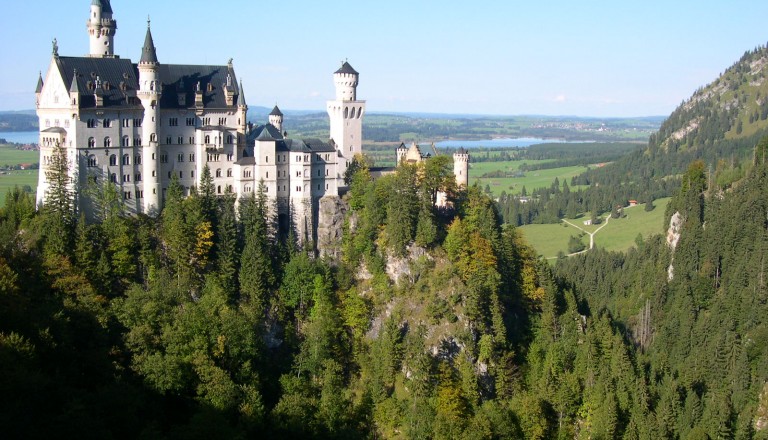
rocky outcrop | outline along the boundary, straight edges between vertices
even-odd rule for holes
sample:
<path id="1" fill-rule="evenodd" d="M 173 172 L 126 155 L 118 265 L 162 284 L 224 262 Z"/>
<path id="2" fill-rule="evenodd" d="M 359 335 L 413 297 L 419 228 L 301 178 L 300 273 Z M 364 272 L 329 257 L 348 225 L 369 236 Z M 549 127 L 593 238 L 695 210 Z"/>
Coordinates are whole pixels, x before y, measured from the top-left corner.
<path id="1" fill-rule="evenodd" d="M 317 248 L 318 252 L 321 257 L 328 257 L 333 260 L 338 260 L 341 255 L 341 245 L 345 218 L 348 207 L 346 203 L 338 196 L 325 196 L 320 199 L 318 213 L 317 240 Z"/>
<path id="2" fill-rule="evenodd" d="M 421 257 L 432 259 L 432 258 L 427 252 L 425 248 L 412 244 L 408 246 L 406 255 L 402 258 L 391 255 L 387 255 L 386 272 L 390 279 L 397 284 L 399 284 L 401 277 L 407 277 L 411 282 L 415 282 L 413 278 L 412 268 L 411 265 Z"/>
<path id="3" fill-rule="evenodd" d="M 680 212 L 675 212 L 670 221 L 670 225 L 667 232 L 666 242 L 672 251 L 673 255 L 668 268 L 668 281 L 672 281 L 674 278 L 674 252 L 680 239 L 682 226 L 683 222 L 683 218 Z"/>

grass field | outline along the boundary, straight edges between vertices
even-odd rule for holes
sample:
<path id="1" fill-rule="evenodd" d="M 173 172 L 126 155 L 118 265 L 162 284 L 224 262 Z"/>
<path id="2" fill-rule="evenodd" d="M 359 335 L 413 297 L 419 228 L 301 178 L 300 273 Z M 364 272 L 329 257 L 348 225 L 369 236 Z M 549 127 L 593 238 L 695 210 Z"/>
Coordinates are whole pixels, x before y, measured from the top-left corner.
<path id="1" fill-rule="evenodd" d="M 651 235 L 664 232 L 663 218 L 666 207 L 670 198 L 655 200 L 655 209 L 650 212 L 646 212 L 643 205 L 625 209 L 626 218 L 613 219 L 595 235 L 595 246 L 613 251 L 624 251 L 635 245 L 635 239 L 639 233 L 645 238 Z M 532 245 L 538 253 L 546 258 L 552 258 L 557 256 L 559 252 L 567 253 L 568 241 L 571 235 L 575 236 L 581 231 L 571 226 L 565 227 L 561 224 L 527 225 L 518 228 L 528 243 Z M 599 226 L 588 227 L 583 225 L 583 219 L 571 220 L 571 223 L 591 232 L 595 231 Z M 588 244 L 590 238 L 584 235 L 583 242 Z"/>
<path id="2" fill-rule="evenodd" d="M 14 186 L 24 187 L 26 184 L 30 187 L 33 193 L 35 192 L 38 181 L 38 170 L 17 170 L 13 171 L 2 172 L 5 174 L 0 174 L 0 206 L 4 206 L 6 194 L 9 190 L 14 188 Z"/>
<path id="3" fill-rule="evenodd" d="M 549 187 L 556 177 L 562 186 L 563 180 L 568 181 L 573 177 L 586 171 L 586 167 L 576 166 L 530 171 L 526 172 L 524 176 L 518 177 L 480 178 L 486 173 L 496 171 L 516 171 L 524 162 L 530 165 L 547 162 L 549 160 L 540 160 L 538 161 L 511 161 L 470 163 L 470 185 L 479 182 L 482 187 L 489 186 L 493 195 L 497 198 L 503 190 L 510 194 L 520 194 L 524 185 L 529 192 L 536 188 Z"/>
<path id="4" fill-rule="evenodd" d="M 612 219 L 607 226 L 595 235 L 595 246 L 601 248 L 613 251 L 624 251 L 634 245 L 634 241 L 639 232 L 645 238 L 651 235 L 664 232 L 665 228 L 663 221 L 665 210 L 671 198 L 666 198 L 654 201 L 655 209 L 650 212 L 644 212 L 644 205 L 639 205 L 630 209 L 625 209 L 626 218 Z"/>
<path id="5" fill-rule="evenodd" d="M 39 152 L 37 151 L 19 150 L 7 145 L 0 145 L 0 167 L 17 165 L 27 163 L 35 163 L 39 162 Z"/>

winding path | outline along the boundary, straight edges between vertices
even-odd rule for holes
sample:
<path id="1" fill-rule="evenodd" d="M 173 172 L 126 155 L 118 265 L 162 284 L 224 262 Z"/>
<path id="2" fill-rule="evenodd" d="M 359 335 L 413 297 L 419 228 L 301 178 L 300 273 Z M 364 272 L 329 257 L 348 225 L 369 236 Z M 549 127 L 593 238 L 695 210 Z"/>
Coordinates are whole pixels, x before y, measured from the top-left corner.
<path id="1" fill-rule="evenodd" d="M 586 252 L 594 248 L 594 235 L 607 225 L 611 217 L 609 214 L 604 220 L 602 225 L 593 232 L 590 232 L 571 222 L 565 219 L 561 221 L 589 235 L 590 237 L 590 243 L 588 248 L 578 252 L 568 254 L 565 256 L 569 257 L 581 254 Z M 556 259 L 559 257 L 550 257 L 546 259 Z"/>

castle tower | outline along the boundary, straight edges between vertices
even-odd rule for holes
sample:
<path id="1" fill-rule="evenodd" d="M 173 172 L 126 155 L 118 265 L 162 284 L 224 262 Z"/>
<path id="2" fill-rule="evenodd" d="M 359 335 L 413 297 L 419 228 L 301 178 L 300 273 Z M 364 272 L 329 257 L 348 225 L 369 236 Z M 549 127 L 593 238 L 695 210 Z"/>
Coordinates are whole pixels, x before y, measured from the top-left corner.
<path id="1" fill-rule="evenodd" d="M 404 143 L 401 143 L 396 150 L 396 165 L 400 165 L 403 160 L 404 160 L 408 150 L 405 146 Z"/>
<path id="2" fill-rule="evenodd" d="M 161 94 L 161 85 L 158 72 L 159 65 L 148 19 L 148 26 L 141 57 L 138 64 L 139 74 L 139 89 L 138 96 L 144 108 L 144 117 L 142 123 L 142 167 L 144 199 L 143 210 L 145 214 L 157 215 L 161 208 L 161 192 L 158 147 L 158 113 Z"/>
<path id="3" fill-rule="evenodd" d="M 341 67 L 334 74 L 334 80 L 336 91 L 336 100 L 327 102 L 327 109 L 330 119 L 330 136 L 335 145 L 338 154 L 337 179 L 339 179 L 339 186 L 344 186 L 343 181 L 344 175 L 355 154 L 362 154 L 362 118 L 365 111 L 365 101 L 357 101 L 356 90 L 359 80 L 359 74 L 348 62 L 344 62 Z"/>
<path id="4" fill-rule="evenodd" d="M 269 120 L 268 118 L 269 123 L 275 127 L 279 132 L 283 132 L 282 126 L 283 122 L 283 114 L 280 110 L 277 105 L 273 109 L 269 115 Z"/>
<path id="5" fill-rule="evenodd" d="M 468 188 L 468 179 L 470 155 L 463 147 L 453 154 L 454 166 L 454 172 L 457 188 Z"/>
<path id="6" fill-rule="evenodd" d="M 103 58 L 114 57 L 114 37 L 117 28 L 116 21 L 112 18 L 113 12 L 109 0 L 92 0 L 90 10 L 89 20 L 87 22 L 90 44 L 90 57 L 101 57 Z"/>

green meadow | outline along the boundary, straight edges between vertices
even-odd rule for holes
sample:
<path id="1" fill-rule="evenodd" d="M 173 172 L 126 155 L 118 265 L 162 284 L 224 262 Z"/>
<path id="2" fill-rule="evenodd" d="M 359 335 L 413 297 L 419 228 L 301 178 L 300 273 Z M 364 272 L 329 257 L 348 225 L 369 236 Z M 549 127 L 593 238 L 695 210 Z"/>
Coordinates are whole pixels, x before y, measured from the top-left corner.
<path id="1" fill-rule="evenodd" d="M 634 246 L 636 238 L 639 234 L 645 237 L 665 232 L 664 215 L 669 198 L 665 198 L 654 201 L 655 209 L 647 213 L 642 205 L 624 209 L 625 217 L 611 220 L 595 234 L 595 247 L 602 248 L 612 251 L 625 251 Z M 579 229 L 559 223 L 560 224 L 542 224 L 526 225 L 518 228 L 528 243 L 536 249 L 537 253 L 547 258 L 556 258 L 559 252 L 568 253 L 568 241 L 571 235 L 576 236 L 581 232 Z M 589 226 L 583 226 L 583 218 L 568 221 L 581 228 L 593 232 L 603 225 Z M 585 244 L 589 244 L 589 236 L 585 234 L 582 239 Z"/>
<path id="2" fill-rule="evenodd" d="M 11 171 L 4 171 L 0 172 L 0 206 L 4 206 L 6 196 L 7 192 L 17 186 L 24 188 L 24 186 L 28 186 L 34 194 L 38 181 L 38 170 L 13 170 Z"/>
<path id="3" fill-rule="evenodd" d="M 559 179 L 561 186 L 563 181 L 569 181 L 573 177 L 586 171 L 588 167 L 580 166 L 573 166 L 539 170 L 525 171 L 521 177 L 480 177 L 488 173 L 499 171 L 506 172 L 517 172 L 523 163 L 531 165 L 549 162 L 552 160 L 527 160 L 525 161 L 511 161 L 470 163 L 470 185 L 478 182 L 483 189 L 487 184 L 495 198 L 499 196 L 503 190 L 510 194 L 520 194 L 524 186 L 529 193 L 536 188 L 549 187 L 555 179 Z"/>

